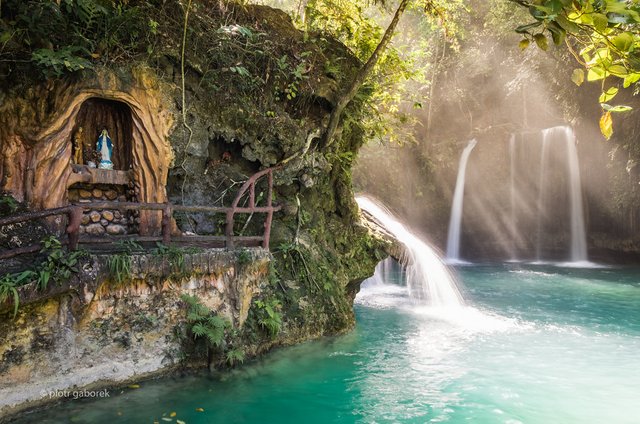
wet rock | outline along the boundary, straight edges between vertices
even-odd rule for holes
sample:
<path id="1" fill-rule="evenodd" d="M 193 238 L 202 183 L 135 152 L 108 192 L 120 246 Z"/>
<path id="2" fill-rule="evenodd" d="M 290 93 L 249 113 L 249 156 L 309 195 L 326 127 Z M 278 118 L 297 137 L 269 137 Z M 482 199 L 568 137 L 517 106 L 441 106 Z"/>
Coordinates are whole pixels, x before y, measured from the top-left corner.
<path id="1" fill-rule="evenodd" d="M 102 211 L 102 217 L 106 220 L 110 222 L 114 220 L 114 213 L 111 211 L 106 210 L 108 211 Z"/>
<path id="2" fill-rule="evenodd" d="M 105 197 L 109 200 L 114 200 L 118 197 L 118 193 L 114 190 L 108 190 L 104 192 Z"/>

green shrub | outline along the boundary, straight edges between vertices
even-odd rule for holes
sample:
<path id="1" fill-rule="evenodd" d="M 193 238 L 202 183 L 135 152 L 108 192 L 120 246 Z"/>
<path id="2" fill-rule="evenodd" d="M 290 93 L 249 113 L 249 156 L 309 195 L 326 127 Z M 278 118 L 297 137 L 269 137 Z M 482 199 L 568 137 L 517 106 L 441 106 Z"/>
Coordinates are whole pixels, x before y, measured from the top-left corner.
<path id="1" fill-rule="evenodd" d="M 245 358 L 245 353 L 243 349 L 241 348 L 236 348 L 228 351 L 226 355 L 226 360 L 227 364 L 231 367 L 233 367 L 238 364 L 242 364 L 244 362 Z"/>
<path id="2" fill-rule="evenodd" d="M 269 299 L 267 300 L 257 300 L 255 304 L 257 308 L 257 315 L 258 323 L 262 328 L 266 330 L 271 337 L 275 337 L 281 330 L 282 324 L 282 317 L 280 312 L 281 304 L 279 300 L 275 299 Z"/>
<path id="3" fill-rule="evenodd" d="M 119 284 L 126 280 L 131 278 L 132 264 L 131 255 L 136 252 L 142 251 L 143 247 L 134 241 L 128 240 L 119 243 L 120 248 L 124 251 L 111 255 L 108 259 L 108 263 L 109 273 L 115 282 Z"/>
<path id="4" fill-rule="evenodd" d="M 251 262 L 251 254 L 248 250 L 243 248 L 238 252 L 237 261 L 239 265 L 245 265 Z"/>
<path id="5" fill-rule="evenodd" d="M 184 294 L 180 299 L 188 305 L 187 316 L 187 322 L 189 331 L 193 336 L 194 340 L 202 339 L 206 342 L 207 350 L 216 349 L 221 347 L 225 339 L 225 332 L 232 326 L 229 321 L 213 313 L 211 310 L 201 303 L 197 297 Z"/>

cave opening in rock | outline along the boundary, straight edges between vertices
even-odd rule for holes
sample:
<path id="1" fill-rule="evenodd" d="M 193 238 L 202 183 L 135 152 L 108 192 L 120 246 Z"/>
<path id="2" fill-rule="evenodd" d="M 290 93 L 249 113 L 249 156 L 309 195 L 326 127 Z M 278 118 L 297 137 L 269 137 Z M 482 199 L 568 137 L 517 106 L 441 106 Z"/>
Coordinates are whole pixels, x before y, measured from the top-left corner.
<path id="1" fill-rule="evenodd" d="M 75 149 L 78 145 L 83 151 L 81 164 L 87 164 L 96 148 L 96 142 L 103 129 L 107 129 L 113 145 L 112 161 L 116 170 L 129 170 L 132 166 L 132 112 L 129 106 L 123 102 L 93 97 L 88 99 L 83 103 L 77 116 L 72 135 L 72 140 Z"/>

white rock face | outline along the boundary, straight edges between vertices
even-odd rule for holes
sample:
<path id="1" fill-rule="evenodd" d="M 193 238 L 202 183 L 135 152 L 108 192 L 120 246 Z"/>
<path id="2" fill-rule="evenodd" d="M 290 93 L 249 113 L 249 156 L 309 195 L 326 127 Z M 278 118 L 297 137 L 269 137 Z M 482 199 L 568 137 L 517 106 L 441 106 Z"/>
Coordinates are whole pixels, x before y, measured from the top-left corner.
<path id="1" fill-rule="evenodd" d="M 270 254 L 262 249 L 250 249 L 251 261 L 240 266 L 236 261 L 236 253 L 218 249 L 209 249 L 203 253 L 184 255 L 187 278 L 169 277 L 171 266 L 159 256 L 141 255 L 132 257 L 133 279 L 118 285 L 99 279 L 95 268 L 86 270 L 84 276 L 65 287 L 51 286 L 56 292 L 43 293 L 42 300 L 22 303 L 16 320 L 0 319 L 0 418 L 37 405 L 56 400 L 56 392 L 111 387 L 171 369 L 182 356 L 182 343 L 175 335 L 175 328 L 185 321 L 186 307 L 180 299 L 181 294 L 195 295 L 214 312 L 229 319 L 237 329 L 244 324 L 253 298 L 268 279 Z"/>

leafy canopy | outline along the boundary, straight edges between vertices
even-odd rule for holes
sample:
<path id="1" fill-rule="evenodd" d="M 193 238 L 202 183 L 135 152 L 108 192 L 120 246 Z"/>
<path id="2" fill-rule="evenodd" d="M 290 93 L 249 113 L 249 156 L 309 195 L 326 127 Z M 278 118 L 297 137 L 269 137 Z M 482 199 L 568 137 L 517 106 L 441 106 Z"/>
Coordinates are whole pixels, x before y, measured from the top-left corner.
<path id="1" fill-rule="evenodd" d="M 540 49 L 547 50 L 549 45 L 549 37 L 556 46 L 565 43 L 575 58 L 584 68 L 573 70 L 572 79 L 578 86 L 585 81 L 585 72 L 587 81 L 600 81 L 602 90 L 599 100 L 603 111 L 599 126 L 604 136 L 609 139 L 613 132 L 613 124 L 612 113 L 630 111 L 630 106 L 610 104 L 621 88 L 627 88 L 638 83 L 640 77 L 640 1 L 633 0 L 510 0 L 527 8 L 534 20 L 516 28 L 516 32 L 523 34 L 524 38 L 520 43 L 521 48 L 525 48 L 533 41 Z"/>

